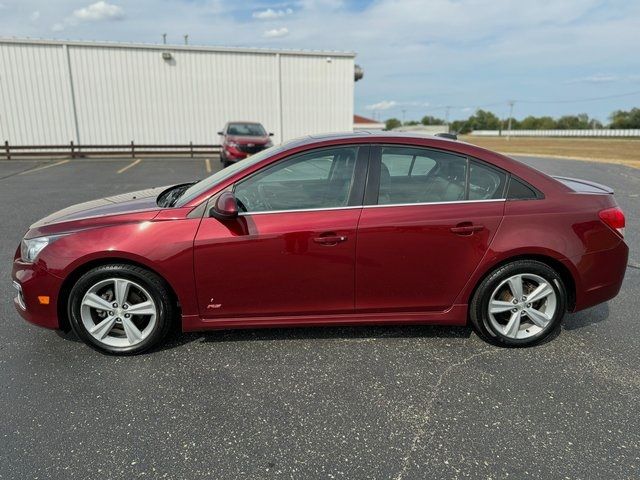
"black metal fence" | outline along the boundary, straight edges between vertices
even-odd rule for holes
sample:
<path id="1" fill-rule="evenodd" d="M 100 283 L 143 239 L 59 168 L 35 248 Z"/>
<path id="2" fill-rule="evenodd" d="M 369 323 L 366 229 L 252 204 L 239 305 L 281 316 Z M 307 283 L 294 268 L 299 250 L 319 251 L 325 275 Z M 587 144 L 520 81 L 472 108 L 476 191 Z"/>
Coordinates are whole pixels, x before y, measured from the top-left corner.
<path id="1" fill-rule="evenodd" d="M 54 156 L 67 156 L 73 158 L 89 156 L 106 156 L 129 157 L 133 158 L 143 155 L 153 155 L 186 156 L 193 157 L 197 155 L 214 155 L 219 154 L 221 145 L 208 145 L 188 143 L 167 145 L 155 144 L 136 144 L 132 140 L 130 144 L 118 145 L 76 145 L 72 140 L 69 144 L 59 145 L 11 145 L 8 141 L 4 141 L 4 151 L 0 155 L 8 160 L 21 157 Z"/>

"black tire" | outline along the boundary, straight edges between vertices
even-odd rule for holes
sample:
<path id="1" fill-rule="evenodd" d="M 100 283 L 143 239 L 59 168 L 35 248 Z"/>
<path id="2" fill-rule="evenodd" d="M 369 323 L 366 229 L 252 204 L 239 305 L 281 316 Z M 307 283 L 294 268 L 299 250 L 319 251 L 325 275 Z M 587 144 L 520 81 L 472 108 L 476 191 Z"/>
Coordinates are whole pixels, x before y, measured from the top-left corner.
<path id="1" fill-rule="evenodd" d="M 566 313 L 567 297 L 566 289 L 561 277 L 553 268 L 542 262 L 534 260 L 517 260 L 499 267 L 484 278 L 478 286 L 473 296 L 469 309 L 471 322 L 474 329 L 485 341 L 498 346 L 507 347 L 526 347 L 538 344 L 557 332 Z M 526 338 L 512 338 L 507 336 L 501 331 L 496 328 L 489 318 L 489 304 L 492 295 L 502 282 L 511 277 L 520 274 L 531 274 L 541 277 L 552 287 L 555 294 L 555 311 L 549 323 L 540 331 L 533 335 Z"/>
<path id="2" fill-rule="evenodd" d="M 169 289 L 165 281 L 155 273 L 140 267 L 126 264 L 109 264 L 94 268 L 83 275 L 77 280 L 70 293 L 68 303 L 68 314 L 71 326 L 75 333 L 89 346 L 103 353 L 115 355 L 132 355 L 141 353 L 161 344 L 169 333 L 174 322 L 177 310 Z M 154 325 L 148 336 L 136 345 L 121 347 L 106 345 L 91 335 L 83 323 L 81 315 L 81 302 L 88 290 L 97 283 L 112 278 L 120 278 L 134 282 L 144 288 L 152 298 L 157 312 Z"/>

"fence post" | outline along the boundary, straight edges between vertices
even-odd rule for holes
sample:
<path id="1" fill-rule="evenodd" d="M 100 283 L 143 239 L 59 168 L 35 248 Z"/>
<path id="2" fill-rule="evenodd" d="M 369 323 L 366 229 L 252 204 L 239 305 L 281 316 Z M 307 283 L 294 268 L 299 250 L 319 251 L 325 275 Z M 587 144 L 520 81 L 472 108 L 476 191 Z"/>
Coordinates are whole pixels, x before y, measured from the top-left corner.
<path id="1" fill-rule="evenodd" d="M 193 147 L 193 143 L 194 142 L 190 141 L 190 157 L 193 158 L 194 156 Z"/>
<path id="2" fill-rule="evenodd" d="M 135 149 L 134 142 L 132 139 L 131 144 L 131 158 L 134 159 L 135 159 Z"/>
<path id="3" fill-rule="evenodd" d="M 75 158 L 74 142 L 72 141 L 70 141 L 70 145 L 71 157 L 72 159 Z"/>
<path id="4" fill-rule="evenodd" d="M 6 158 L 7 160 L 11 160 L 10 149 L 8 140 L 5 140 L 5 144 Z"/>

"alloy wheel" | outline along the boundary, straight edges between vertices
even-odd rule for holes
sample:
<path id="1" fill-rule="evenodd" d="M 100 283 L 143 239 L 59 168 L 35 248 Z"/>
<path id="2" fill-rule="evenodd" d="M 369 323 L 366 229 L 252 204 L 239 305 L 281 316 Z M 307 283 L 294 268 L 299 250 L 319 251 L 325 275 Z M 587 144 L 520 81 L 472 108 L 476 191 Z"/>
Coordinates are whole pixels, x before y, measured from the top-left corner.
<path id="1" fill-rule="evenodd" d="M 96 283 L 88 289 L 82 300 L 80 308 L 80 314 L 83 325 L 89 334 L 102 344 L 112 347 L 130 347 L 142 343 L 153 331 L 156 324 L 158 310 L 153 298 L 146 289 L 136 282 L 122 278 L 109 278 Z"/>
<path id="2" fill-rule="evenodd" d="M 556 292 L 552 284 L 541 276 L 529 273 L 524 273 L 511 276 L 500 283 L 493 292 L 490 298 L 488 306 L 488 318 L 494 330 L 503 336 L 512 339 L 524 339 L 537 335 L 549 327 L 556 312 L 557 304 Z"/>

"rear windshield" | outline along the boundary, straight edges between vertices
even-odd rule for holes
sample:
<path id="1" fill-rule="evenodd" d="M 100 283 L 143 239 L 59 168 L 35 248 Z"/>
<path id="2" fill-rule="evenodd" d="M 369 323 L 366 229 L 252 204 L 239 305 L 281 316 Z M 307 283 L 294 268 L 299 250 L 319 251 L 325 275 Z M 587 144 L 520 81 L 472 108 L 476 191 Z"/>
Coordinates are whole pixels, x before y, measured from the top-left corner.
<path id="1" fill-rule="evenodd" d="M 249 123 L 232 123 L 228 125 L 227 134 L 231 135 L 244 136 L 266 136 L 266 132 L 261 124 Z"/>

